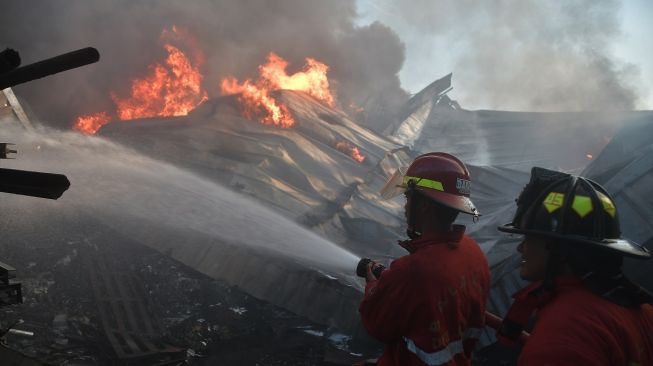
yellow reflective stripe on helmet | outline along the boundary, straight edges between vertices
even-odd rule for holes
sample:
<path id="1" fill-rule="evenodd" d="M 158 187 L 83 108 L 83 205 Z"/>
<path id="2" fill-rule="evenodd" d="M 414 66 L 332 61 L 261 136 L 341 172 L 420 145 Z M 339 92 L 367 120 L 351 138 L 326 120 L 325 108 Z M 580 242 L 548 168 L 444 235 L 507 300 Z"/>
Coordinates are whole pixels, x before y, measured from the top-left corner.
<path id="1" fill-rule="evenodd" d="M 597 192 L 600 200 L 604 209 L 610 216 L 614 218 L 616 214 L 616 209 L 614 204 L 610 199 L 610 198 L 600 192 Z"/>
<path id="2" fill-rule="evenodd" d="M 562 207 L 564 200 L 564 196 L 566 196 L 562 193 L 556 192 L 550 192 L 547 197 L 546 197 L 542 203 L 547 211 L 551 214 L 552 213 L 561 207 Z"/>
<path id="3" fill-rule="evenodd" d="M 582 219 L 587 215 L 593 211 L 593 207 L 591 198 L 587 196 L 579 195 L 575 196 L 571 207 Z"/>
<path id="4" fill-rule="evenodd" d="M 404 176 L 403 185 L 407 185 L 410 180 L 414 180 L 416 185 L 422 187 L 433 189 L 440 191 L 444 191 L 444 188 L 442 183 L 438 181 L 423 178 L 407 176 Z"/>

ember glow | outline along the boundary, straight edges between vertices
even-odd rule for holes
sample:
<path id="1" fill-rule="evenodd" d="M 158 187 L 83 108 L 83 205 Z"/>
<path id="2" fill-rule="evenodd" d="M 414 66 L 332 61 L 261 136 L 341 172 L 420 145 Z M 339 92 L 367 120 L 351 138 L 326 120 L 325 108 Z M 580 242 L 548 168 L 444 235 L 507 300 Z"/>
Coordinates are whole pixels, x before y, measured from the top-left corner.
<path id="1" fill-rule="evenodd" d="M 266 64 L 259 66 L 259 78 L 254 82 L 250 78 L 241 83 L 233 77 L 227 77 L 221 83 L 221 90 L 223 95 L 234 94 L 241 94 L 238 98 L 246 118 L 257 118 L 261 123 L 274 125 L 286 128 L 294 125 L 294 119 L 286 106 L 271 95 L 272 91 L 281 89 L 302 91 L 330 106 L 335 104 L 333 95 L 330 90 L 327 76 L 328 66 L 312 58 L 307 58 L 303 70 L 291 75 L 285 71 L 289 63 L 275 53 L 269 53 Z"/>
<path id="2" fill-rule="evenodd" d="M 349 104 L 349 108 L 356 113 L 361 113 L 365 111 L 366 110 L 362 107 L 358 105 L 354 102 L 353 101 Z"/>
<path id="3" fill-rule="evenodd" d="M 181 116 L 186 115 L 200 104 L 208 99 L 207 94 L 201 87 L 203 77 L 198 68 L 204 59 L 202 53 L 198 48 L 192 50 L 194 57 L 194 62 L 178 47 L 174 46 L 170 42 L 179 42 L 191 47 L 195 44 L 188 35 L 173 26 L 171 30 L 163 30 L 161 37 L 162 41 L 167 42 L 163 46 L 168 54 L 164 64 L 156 63 L 149 66 L 149 74 L 143 78 L 132 80 L 130 97 L 122 98 L 111 92 L 111 97 L 116 105 L 116 118 L 123 121 L 141 118 L 175 116 Z M 87 134 L 94 134 L 103 125 L 109 122 L 108 113 L 99 113 L 94 115 L 79 117 L 73 128 Z"/>
<path id="4" fill-rule="evenodd" d="M 341 152 L 348 155 L 358 162 L 362 164 L 366 157 L 362 155 L 357 147 L 353 145 L 346 141 L 341 141 L 336 144 L 336 149 Z"/>

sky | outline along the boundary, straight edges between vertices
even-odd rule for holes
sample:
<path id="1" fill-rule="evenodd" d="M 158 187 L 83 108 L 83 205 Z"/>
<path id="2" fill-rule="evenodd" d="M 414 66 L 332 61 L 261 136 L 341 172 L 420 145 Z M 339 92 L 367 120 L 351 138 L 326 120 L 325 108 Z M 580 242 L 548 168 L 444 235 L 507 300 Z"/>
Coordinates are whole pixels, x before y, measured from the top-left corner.
<path id="1" fill-rule="evenodd" d="M 653 1 L 649 0 L 628 0 L 623 3 L 623 8 L 620 18 L 622 22 L 622 28 L 623 34 L 622 41 L 615 44 L 615 52 L 616 56 L 623 59 L 638 65 L 641 72 L 642 96 L 641 100 L 637 107 L 640 109 L 653 110 L 653 5 Z"/>
<path id="2" fill-rule="evenodd" d="M 453 71 L 453 89 L 450 95 L 468 109 L 537 110 L 542 111 L 597 109 L 616 101 L 611 109 L 634 109 L 653 110 L 653 0 L 576 0 L 572 1 L 500 0 L 481 1 L 465 0 L 417 0 L 407 1 L 383 0 L 357 0 L 359 18 L 356 23 L 362 26 L 378 20 L 393 29 L 405 45 L 405 61 L 399 74 L 402 87 L 413 94 L 434 80 Z M 605 93 L 606 88 L 614 90 L 615 94 Z"/>

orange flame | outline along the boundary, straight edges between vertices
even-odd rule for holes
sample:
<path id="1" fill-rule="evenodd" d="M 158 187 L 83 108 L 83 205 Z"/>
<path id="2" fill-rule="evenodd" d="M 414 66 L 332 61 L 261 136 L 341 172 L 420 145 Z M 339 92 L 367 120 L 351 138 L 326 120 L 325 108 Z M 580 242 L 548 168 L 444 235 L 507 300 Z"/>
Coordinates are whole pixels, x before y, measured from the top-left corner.
<path id="1" fill-rule="evenodd" d="M 271 124 L 286 128 L 294 125 L 294 119 L 285 105 L 275 99 L 270 95 L 271 91 L 281 89 L 303 91 L 330 106 L 334 105 L 334 98 L 330 90 L 327 76 L 328 66 L 311 58 L 306 58 L 306 64 L 303 70 L 291 75 L 287 74 L 286 69 L 289 63 L 274 53 L 269 53 L 266 64 L 259 66 L 259 79 L 255 82 L 249 79 L 241 83 L 233 77 L 227 77 L 221 83 L 221 90 L 223 95 L 241 93 L 238 99 L 242 106 L 244 115 L 248 118 L 258 118 L 263 124 Z"/>
<path id="2" fill-rule="evenodd" d="M 179 48 L 166 43 L 164 47 L 168 53 L 166 61 L 167 67 L 160 64 L 150 65 L 150 75 L 142 79 L 132 80 L 131 94 L 130 98 L 123 99 L 112 93 L 112 98 L 117 107 L 117 114 L 119 119 L 124 120 L 161 116 L 181 116 L 186 115 L 200 104 L 208 99 L 206 92 L 201 89 L 202 76 L 197 67 L 194 67 L 186 55 Z"/>
<path id="3" fill-rule="evenodd" d="M 341 141 L 336 144 L 336 149 L 341 152 L 348 155 L 358 162 L 361 163 L 365 160 L 365 156 L 361 154 L 358 148 L 359 147 L 354 146 L 348 142 L 346 141 Z"/>
<path id="4" fill-rule="evenodd" d="M 85 134 L 95 134 L 103 125 L 108 123 L 111 119 L 109 115 L 105 112 L 100 112 L 90 115 L 82 116 L 78 117 L 76 122 L 72 129 L 74 129 Z"/>
<path id="5" fill-rule="evenodd" d="M 161 40 L 178 41 L 184 41 L 190 45 L 194 54 L 194 63 L 189 59 L 183 51 L 169 43 L 163 45 L 168 54 L 164 65 L 157 63 L 149 66 L 150 74 L 141 79 L 132 80 L 130 98 L 121 98 L 114 93 L 110 95 L 116 106 L 116 115 L 119 120 L 130 120 L 139 118 L 173 116 L 185 116 L 200 104 L 208 99 L 207 94 L 201 87 L 203 77 L 199 70 L 199 66 L 203 61 L 203 56 L 199 48 L 195 47 L 192 38 L 186 33 L 173 26 L 171 30 L 164 30 L 161 35 Z M 79 117 L 73 128 L 84 133 L 93 134 L 104 124 L 109 122 L 108 116 L 104 112 L 105 118 L 99 118 L 99 114 Z M 97 118 L 91 121 L 90 117 Z"/>
<path id="6" fill-rule="evenodd" d="M 321 101 L 332 107 L 334 104 L 334 99 L 329 88 L 329 84 L 327 76 L 328 66 L 311 58 L 306 58 L 306 64 L 303 71 L 298 72 L 292 75 L 286 73 L 288 62 L 274 53 L 270 53 L 266 64 L 259 67 L 260 77 L 268 83 L 271 89 L 279 89 L 303 91 Z"/>
<path id="7" fill-rule="evenodd" d="M 294 119 L 290 113 L 286 105 L 277 102 L 274 98 L 269 95 L 269 90 L 265 88 L 261 88 L 254 84 L 248 79 L 240 85 L 234 77 L 228 77 L 221 82 L 221 89 L 223 94 L 241 94 L 238 99 L 243 109 L 244 116 L 250 119 L 258 118 L 261 123 L 274 125 L 286 128 L 291 127 L 294 123 Z"/>

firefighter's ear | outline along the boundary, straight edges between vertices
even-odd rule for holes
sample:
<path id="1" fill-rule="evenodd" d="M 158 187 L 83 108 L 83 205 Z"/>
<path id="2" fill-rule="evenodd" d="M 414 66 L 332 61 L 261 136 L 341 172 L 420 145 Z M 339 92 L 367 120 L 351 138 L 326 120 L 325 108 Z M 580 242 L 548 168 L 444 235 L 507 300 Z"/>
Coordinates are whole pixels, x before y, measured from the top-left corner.
<path id="1" fill-rule="evenodd" d="M 430 200 L 423 198 L 421 198 L 417 200 L 417 208 L 416 206 L 417 211 L 420 216 L 427 216 L 431 214 L 435 209 L 435 205 Z"/>

